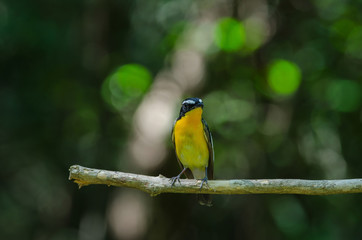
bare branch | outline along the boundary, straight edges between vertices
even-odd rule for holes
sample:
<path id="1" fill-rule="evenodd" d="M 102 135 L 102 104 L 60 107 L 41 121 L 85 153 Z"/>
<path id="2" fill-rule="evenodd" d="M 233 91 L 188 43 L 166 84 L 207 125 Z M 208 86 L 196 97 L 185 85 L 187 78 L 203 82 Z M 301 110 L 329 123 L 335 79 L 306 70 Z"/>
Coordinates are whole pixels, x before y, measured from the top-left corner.
<path id="1" fill-rule="evenodd" d="M 88 168 L 77 165 L 74 165 L 69 168 L 70 173 L 69 180 L 74 180 L 80 187 L 95 184 L 102 184 L 111 186 L 135 188 L 151 194 L 153 196 L 163 193 L 197 193 L 220 194 L 294 194 L 317 195 L 342 194 L 351 193 L 362 193 L 362 179 L 328 180 L 314 180 L 284 179 L 236 180 L 209 180 L 207 185 L 200 190 L 201 180 L 186 179 L 182 179 L 180 183 L 176 182 L 174 186 L 170 186 L 170 179 L 161 175 L 157 177 L 112 171 Z"/>

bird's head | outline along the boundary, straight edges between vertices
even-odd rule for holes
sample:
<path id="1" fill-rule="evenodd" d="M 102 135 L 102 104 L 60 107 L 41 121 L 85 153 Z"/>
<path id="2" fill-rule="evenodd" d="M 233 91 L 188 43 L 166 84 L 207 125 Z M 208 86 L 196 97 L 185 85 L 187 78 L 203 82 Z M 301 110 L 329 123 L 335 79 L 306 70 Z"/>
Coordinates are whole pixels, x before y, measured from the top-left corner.
<path id="1" fill-rule="evenodd" d="M 199 107 L 203 108 L 203 101 L 199 98 L 186 98 L 182 103 L 182 105 L 180 111 L 180 117 L 184 116 L 186 113 L 196 108 L 200 108 Z"/>

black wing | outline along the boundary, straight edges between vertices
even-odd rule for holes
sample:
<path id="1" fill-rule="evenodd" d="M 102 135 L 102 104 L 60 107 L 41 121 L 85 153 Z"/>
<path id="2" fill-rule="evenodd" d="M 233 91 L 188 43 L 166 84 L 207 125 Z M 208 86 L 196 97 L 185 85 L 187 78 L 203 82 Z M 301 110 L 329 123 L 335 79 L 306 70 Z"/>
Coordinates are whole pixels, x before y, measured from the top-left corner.
<path id="1" fill-rule="evenodd" d="M 214 176 L 213 177 L 214 169 L 214 154 L 213 141 L 211 133 L 205 120 L 203 118 L 202 121 L 204 129 L 204 135 L 208 146 L 209 154 L 209 159 L 208 164 L 207 175 L 208 179 L 212 180 Z"/>
<path id="2" fill-rule="evenodd" d="M 182 170 L 184 169 L 184 167 L 179 159 L 177 155 L 175 142 L 174 129 L 175 125 L 177 120 L 174 121 L 176 122 L 174 122 L 171 134 L 172 140 L 173 145 L 175 150 L 175 154 L 178 162 Z M 192 173 L 190 169 L 187 169 L 184 173 L 186 177 L 187 178 L 192 179 L 194 178 Z"/>

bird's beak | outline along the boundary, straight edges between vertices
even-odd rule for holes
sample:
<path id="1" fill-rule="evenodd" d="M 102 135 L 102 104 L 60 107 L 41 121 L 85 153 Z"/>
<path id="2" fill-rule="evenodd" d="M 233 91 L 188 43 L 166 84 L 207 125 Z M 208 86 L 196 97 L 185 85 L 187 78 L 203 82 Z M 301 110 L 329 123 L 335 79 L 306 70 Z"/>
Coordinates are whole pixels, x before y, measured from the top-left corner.
<path id="1" fill-rule="evenodd" d="M 198 108 L 199 107 L 203 108 L 203 106 L 204 106 L 202 102 L 197 104 L 192 108 Z"/>

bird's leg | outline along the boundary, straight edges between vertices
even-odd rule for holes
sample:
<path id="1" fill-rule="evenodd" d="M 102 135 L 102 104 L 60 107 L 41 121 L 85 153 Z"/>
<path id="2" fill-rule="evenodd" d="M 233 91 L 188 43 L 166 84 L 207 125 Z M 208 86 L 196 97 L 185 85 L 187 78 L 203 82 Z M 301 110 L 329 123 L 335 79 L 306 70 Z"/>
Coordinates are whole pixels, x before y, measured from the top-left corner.
<path id="1" fill-rule="evenodd" d="M 200 188 L 201 191 L 202 188 L 204 183 L 206 183 L 207 186 L 208 184 L 207 170 L 207 166 L 205 169 L 205 176 L 202 180 Z"/>
<path id="2" fill-rule="evenodd" d="M 176 176 L 171 178 L 170 180 L 171 182 L 171 188 L 173 186 L 176 181 L 177 180 L 181 185 L 180 179 L 181 175 L 188 169 L 186 168 L 184 168 L 179 175 Z"/>

